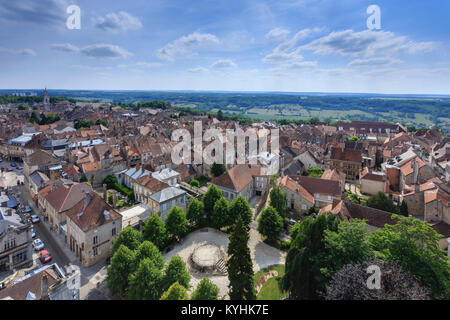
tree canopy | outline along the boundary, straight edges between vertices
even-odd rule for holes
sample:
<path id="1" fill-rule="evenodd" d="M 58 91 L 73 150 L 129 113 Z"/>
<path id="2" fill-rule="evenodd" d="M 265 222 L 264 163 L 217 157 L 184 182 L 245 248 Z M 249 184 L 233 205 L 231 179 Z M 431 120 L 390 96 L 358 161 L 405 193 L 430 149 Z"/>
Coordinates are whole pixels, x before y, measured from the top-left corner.
<path id="1" fill-rule="evenodd" d="M 179 238 L 185 235 L 188 230 L 188 224 L 185 213 L 180 207 L 174 206 L 169 212 L 166 219 L 166 228 L 168 232 L 171 236 L 175 238 Z"/>
<path id="2" fill-rule="evenodd" d="M 256 299 L 256 295 L 253 280 L 254 275 L 253 272 L 253 265 L 248 244 L 249 236 L 249 232 L 247 227 L 243 220 L 241 215 L 238 215 L 235 227 L 230 237 L 230 241 L 228 247 L 228 256 L 229 258 L 226 264 L 228 272 L 229 286 L 229 296 L 231 300 L 252 300 Z"/>
<path id="3" fill-rule="evenodd" d="M 198 285 L 195 291 L 192 293 L 191 298 L 193 300 L 217 300 L 219 291 L 218 287 L 214 284 L 208 279 L 207 278 L 203 278 Z"/>
<path id="4" fill-rule="evenodd" d="M 258 230 L 260 233 L 268 238 L 268 240 L 273 241 L 277 240 L 283 230 L 283 219 L 278 213 L 276 209 L 270 206 L 262 211 L 259 218 L 258 223 Z"/>
<path id="5" fill-rule="evenodd" d="M 143 237 L 144 239 L 153 243 L 161 250 L 167 245 L 168 239 L 168 234 L 164 223 L 158 214 L 152 214 L 146 221 L 143 228 Z"/>

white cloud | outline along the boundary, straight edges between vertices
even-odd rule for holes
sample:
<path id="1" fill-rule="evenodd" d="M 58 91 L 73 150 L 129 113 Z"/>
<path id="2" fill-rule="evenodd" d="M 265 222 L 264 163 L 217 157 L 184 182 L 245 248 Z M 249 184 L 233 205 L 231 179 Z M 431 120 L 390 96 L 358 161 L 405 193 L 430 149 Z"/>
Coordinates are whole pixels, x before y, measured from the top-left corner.
<path id="1" fill-rule="evenodd" d="M 40 25 L 65 27 L 65 21 L 67 16 L 66 11 L 68 4 L 66 0 L 22 0 L 18 1 L 0 1 L 0 20 L 4 20 L 15 23 L 31 23 Z"/>
<path id="2" fill-rule="evenodd" d="M 383 57 L 381 58 L 357 59 L 354 60 L 349 63 L 348 62 L 348 67 L 384 67 L 399 64 L 403 62 L 400 60 L 387 57 Z"/>
<path id="3" fill-rule="evenodd" d="M 21 50 L 12 49 L 10 48 L 0 47 L 0 53 L 2 52 L 14 55 L 19 55 L 32 56 L 36 56 L 36 52 L 34 50 L 26 48 Z"/>
<path id="4" fill-rule="evenodd" d="M 80 49 L 72 44 L 67 43 L 65 44 L 55 44 L 51 46 L 52 49 L 57 51 L 66 52 L 79 52 Z"/>
<path id="5" fill-rule="evenodd" d="M 375 31 L 367 30 L 359 32 L 355 32 L 352 30 L 341 31 L 333 32 L 328 35 L 315 40 L 301 47 L 300 50 L 309 50 L 319 55 L 325 55 L 338 54 L 343 56 L 366 57 L 378 55 L 389 55 L 401 52 L 405 52 L 411 54 L 427 52 L 433 49 L 435 43 L 429 42 L 419 42 L 409 41 L 405 36 L 396 36 L 393 32 L 381 31 Z"/>
<path id="6" fill-rule="evenodd" d="M 112 59 L 121 58 L 126 58 L 132 55 L 131 53 L 124 49 L 118 46 L 109 44 L 94 44 L 96 45 L 91 45 L 81 49 L 80 52 L 85 55 L 89 57 L 98 58 L 108 58 Z"/>
<path id="7" fill-rule="evenodd" d="M 118 13 L 110 13 L 103 17 L 99 17 L 97 18 L 95 26 L 100 29 L 106 31 L 112 32 L 116 32 L 130 30 L 136 30 L 142 28 L 142 24 L 140 19 L 126 12 L 122 11 Z"/>
<path id="8" fill-rule="evenodd" d="M 151 68 L 159 67 L 163 65 L 162 63 L 156 62 L 137 62 L 136 65 L 139 66 Z"/>
<path id="9" fill-rule="evenodd" d="M 307 38 L 316 33 L 320 32 L 322 30 L 319 28 L 312 29 L 303 29 L 299 31 L 291 38 L 287 39 L 282 42 L 267 55 L 262 59 L 263 63 L 278 65 L 284 65 L 284 67 L 288 67 L 294 63 L 299 62 L 303 60 L 303 56 L 300 54 L 300 50 L 297 46 L 299 42 Z"/>
<path id="10" fill-rule="evenodd" d="M 209 69 L 202 67 L 198 67 L 194 68 L 188 69 L 188 72 L 193 73 L 208 73 L 209 71 Z"/>
<path id="11" fill-rule="evenodd" d="M 211 65 L 211 68 L 216 69 L 223 69 L 234 68 L 238 66 L 232 61 L 233 60 L 228 59 L 222 59 L 215 62 Z"/>
<path id="12" fill-rule="evenodd" d="M 265 35 L 265 38 L 271 41 L 281 41 L 286 40 L 288 35 L 290 34 L 290 30 L 282 28 L 275 28 L 271 30 Z"/>
<path id="13" fill-rule="evenodd" d="M 195 32 L 189 35 L 184 36 L 171 42 L 162 48 L 158 50 L 157 55 L 160 59 L 172 61 L 178 56 L 184 54 L 190 53 L 196 50 L 202 49 L 208 46 L 220 43 L 219 40 L 215 35 L 206 33 L 201 33 Z"/>

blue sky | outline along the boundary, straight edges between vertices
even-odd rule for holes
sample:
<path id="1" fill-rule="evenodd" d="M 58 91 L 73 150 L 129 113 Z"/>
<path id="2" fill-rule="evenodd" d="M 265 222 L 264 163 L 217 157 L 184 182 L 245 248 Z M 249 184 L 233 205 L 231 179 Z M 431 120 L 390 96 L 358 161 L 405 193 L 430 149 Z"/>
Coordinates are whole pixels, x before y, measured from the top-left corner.
<path id="1" fill-rule="evenodd" d="M 0 0 L 0 88 L 95 89 L 118 90 L 199 90 L 327 92 L 419 93 L 450 94 L 450 2 L 446 0 L 425 1 L 421 0 L 402 1 L 314 0 L 228 0 L 224 1 L 202 0 L 135 0 L 131 1 L 81 0 Z M 81 9 L 81 30 L 69 30 L 66 26 L 66 7 L 76 3 Z M 366 9 L 373 3 L 381 8 L 381 30 L 368 30 Z"/>

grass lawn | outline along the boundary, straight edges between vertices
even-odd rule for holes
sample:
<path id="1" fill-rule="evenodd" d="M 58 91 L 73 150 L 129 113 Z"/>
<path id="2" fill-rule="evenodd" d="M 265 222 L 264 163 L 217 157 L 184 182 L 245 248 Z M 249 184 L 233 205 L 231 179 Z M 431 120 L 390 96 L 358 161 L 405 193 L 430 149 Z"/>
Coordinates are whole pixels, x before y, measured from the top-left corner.
<path id="1" fill-rule="evenodd" d="M 281 284 L 280 282 L 285 272 L 285 265 L 275 265 L 258 271 L 255 275 L 255 285 L 259 278 L 270 270 L 276 270 L 279 276 L 268 279 L 263 286 L 261 290 L 257 296 L 257 300 L 280 300 L 286 296 L 286 294 L 282 292 L 280 288 Z"/>

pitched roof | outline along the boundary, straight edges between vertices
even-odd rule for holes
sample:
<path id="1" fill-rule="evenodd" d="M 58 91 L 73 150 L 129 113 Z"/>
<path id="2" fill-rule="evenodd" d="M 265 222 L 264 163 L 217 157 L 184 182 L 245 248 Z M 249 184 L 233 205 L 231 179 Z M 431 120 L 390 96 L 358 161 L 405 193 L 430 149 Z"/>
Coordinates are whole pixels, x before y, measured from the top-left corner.
<path id="1" fill-rule="evenodd" d="M 86 231 L 93 229 L 120 218 L 123 217 L 108 204 L 95 192 L 91 191 L 92 192 L 85 193 L 83 198 L 76 203 L 67 213 L 67 217 L 73 221 L 81 230 Z"/>
<path id="2" fill-rule="evenodd" d="M 152 194 L 160 191 L 164 189 L 169 187 L 170 186 L 166 183 L 150 176 L 146 175 L 136 179 L 136 184 L 137 184 L 149 189 Z"/>
<path id="3" fill-rule="evenodd" d="M 338 169 L 334 168 L 335 169 L 329 169 L 325 170 L 321 178 L 321 179 L 339 181 L 337 182 L 344 183 L 345 183 L 345 180 L 346 174 Z"/>
<path id="4" fill-rule="evenodd" d="M 362 160 L 362 155 L 361 150 L 349 149 L 333 148 L 332 150 L 330 159 L 343 161 L 356 162 L 360 163 Z"/>
<path id="5" fill-rule="evenodd" d="M 48 287 L 49 289 L 60 281 L 60 278 L 52 268 L 48 268 L 44 270 L 10 286 L 0 291 L 0 300 L 9 297 L 15 300 L 25 300 L 29 292 L 33 293 L 36 297 L 36 300 L 40 300 L 42 292 L 42 279 L 45 274 L 48 280 Z"/>
<path id="6" fill-rule="evenodd" d="M 175 187 L 170 187 L 165 189 L 164 189 L 156 193 L 151 195 L 150 198 L 159 203 L 162 203 L 166 201 L 170 200 L 186 193 L 186 191 L 180 189 Z"/>
<path id="7" fill-rule="evenodd" d="M 250 183 L 253 181 L 253 176 L 257 176 L 261 174 L 261 169 L 259 165 L 252 165 L 240 164 L 242 165 L 237 165 L 218 177 L 213 177 L 212 183 L 216 185 L 240 192 Z"/>
<path id="8" fill-rule="evenodd" d="M 322 178 L 317 178 L 294 175 L 288 177 L 295 181 L 304 188 L 312 195 L 317 194 L 323 194 L 335 196 L 339 197 L 341 194 L 341 188 L 338 181 L 321 179 Z"/>
<path id="9" fill-rule="evenodd" d="M 284 176 L 281 182 L 285 187 L 286 187 L 311 203 L 314 204 L 314 196 L 309 193 L 304 187 L 299 184 L 289 176 Z"/>
<path id="10" fill-rule="evenodd" d="M 393 225 L 397 223 L 397 221 L 392 219 L 392 213 L 373 208 L 358 205 L 351 202 L 340 201 L 338 202 L 334 202 L 333 204 L 321 209 L 320 212 L 322 214 L 327 212 L 331 212 L 339 216 L 341 220 L 348 220 L 357 219 L 366 220 L 367 224 L 375 227 L 380 228 L 384 227 L 386 224 Z"/>
<path id="11" fill-rule="evenodd" d="M 29 166 L 46 166 L 55 165 L 60 163 L 60 160 L 48 152 L 47 152 L 43 150 L 39 149 L 34 152 L 34 153 L 27 157 L 26 157 L 25 161 L 28 165 Z"/>
<path id="12" fill-rule="evenodd" d="M 67 185 L 65 184 L 53 187 L 49 187 L 50 191 L 45 188 L 38 192 L 55 208 L 56 212 L 63 212 L 71 208 L 82 199 L 83 199 L 85 194 L 92 191 L 92 187 L 86 183 L 73 183 L 75 184 Z"/>

